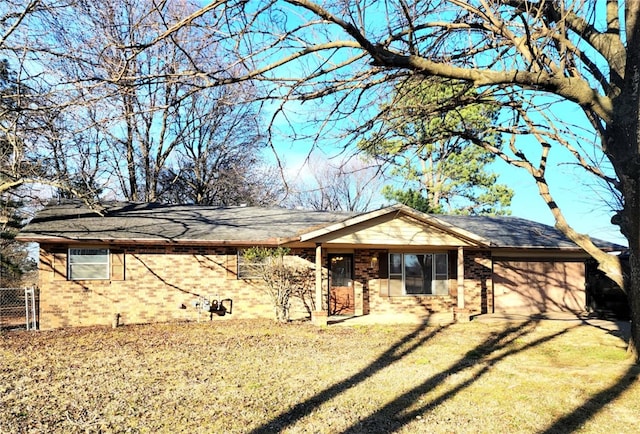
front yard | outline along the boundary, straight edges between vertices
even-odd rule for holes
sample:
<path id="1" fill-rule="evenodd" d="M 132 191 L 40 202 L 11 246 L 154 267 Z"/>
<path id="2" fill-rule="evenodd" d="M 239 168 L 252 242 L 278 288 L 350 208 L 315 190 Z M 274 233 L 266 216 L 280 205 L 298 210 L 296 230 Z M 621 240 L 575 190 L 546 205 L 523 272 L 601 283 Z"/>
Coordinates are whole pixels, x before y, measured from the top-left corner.
<path id="1" fill-rule="evenodd" d="M 237 321 L 192 323 L 32 332 L 0 332 L 0 433 L 87 432 L 291 433 L 456 432 L 518 433 L 545 432 L 625 433 L 637 431 L 640 390 L 639 369 L 626 357 L 624 341 L 612 331 L 571 321 L 468 323 L 437 328 L 412 325 L 314 327 L 308 324 L 279 325 L 268 321 Z"/>

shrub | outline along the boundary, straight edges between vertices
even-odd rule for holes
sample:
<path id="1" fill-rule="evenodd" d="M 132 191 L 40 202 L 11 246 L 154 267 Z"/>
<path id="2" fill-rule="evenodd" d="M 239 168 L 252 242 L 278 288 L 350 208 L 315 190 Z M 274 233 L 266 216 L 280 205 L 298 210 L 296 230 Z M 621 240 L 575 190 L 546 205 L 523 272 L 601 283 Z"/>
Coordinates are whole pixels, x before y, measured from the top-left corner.
<path id="1" fill-rule="evenodd" d="M 308 287 L 313 280 L 313 270 L 308 266 L 295 261 L 296 258 L 288 256 L 291 250 L 283 247 L 274 248 L 252 247 L 243 252 L 246 267 L 250 270 L 251 275 L 264 282 L 263 288 L 267 293 L 274 307 L 276 320 L 280 322 L 289 322 L 290 297 L 295 296 L 301 296 L 308 311 L 313 307 L 308 305 L 305 294 L 309 292 Z"/>

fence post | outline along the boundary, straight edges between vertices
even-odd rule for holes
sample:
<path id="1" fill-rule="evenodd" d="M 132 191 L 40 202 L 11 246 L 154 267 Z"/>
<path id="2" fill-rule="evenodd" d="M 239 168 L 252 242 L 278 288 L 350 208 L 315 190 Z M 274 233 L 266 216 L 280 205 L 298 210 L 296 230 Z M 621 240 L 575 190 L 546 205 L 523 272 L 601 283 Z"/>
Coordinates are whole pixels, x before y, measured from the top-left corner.
<path id="1" fill-rule="evenodd" d="M 26 329 L 27 330 L 29 330 L 29 315 L 28 288 L 25 287 L 24 289 L 25 309 Z"/>
<path id="2" fill-rule="evenodd" d="M 37 326 L 35 307 L 35 289 L 32 287 L 28 288 L 25 288 L 25 299 L 26 321 L 26 330 L 36 330 Z M 29 311 L 31 307 L 31 312 Z M 32 323 L 32 325 L 29 324 Z"/>

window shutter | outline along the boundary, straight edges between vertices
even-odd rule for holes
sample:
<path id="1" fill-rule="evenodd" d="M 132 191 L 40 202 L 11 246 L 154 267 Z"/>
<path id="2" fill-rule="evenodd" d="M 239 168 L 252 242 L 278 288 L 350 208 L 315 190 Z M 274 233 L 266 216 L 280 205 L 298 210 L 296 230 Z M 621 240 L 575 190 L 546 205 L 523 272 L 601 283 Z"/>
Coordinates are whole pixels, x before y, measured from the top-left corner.
<path id="1" fill-rule="evenodd" d="M 388 270 L 389 272 L 389 256 L 388 251 L 384 251 L 379 253 L 378 264 L 379 286 L 379 295 L 382 297 L 388 297 L 389 295 Z"/>
<path id="2" fill-rule="evenodd" d="M 389 256 L 387 251 L 385 251 L 380 253 L 378 260 L 378 265 L 379 269 L 378 270 L 379 278 L 382 279 L 388 279 L 389 264 L 388 262 Z"/>
<path id="3" fill-rule="evenodd" d="M 67 280 L 67 251 L 63 252 L 52 252 L 53 260 L 53 280 Z"/>
<path id="4" fill-rule="evenodd" d="M 119 250 L 111 250 L 111 267 L 110 280 L 125 280 L 125 256 L 123 251 Z"/>

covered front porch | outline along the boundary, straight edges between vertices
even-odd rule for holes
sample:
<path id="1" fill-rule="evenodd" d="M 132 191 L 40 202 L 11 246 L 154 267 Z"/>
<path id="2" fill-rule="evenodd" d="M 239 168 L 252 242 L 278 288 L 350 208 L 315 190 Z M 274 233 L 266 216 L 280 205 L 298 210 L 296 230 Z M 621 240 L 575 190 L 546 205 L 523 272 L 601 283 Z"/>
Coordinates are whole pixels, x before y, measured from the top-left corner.
<path id="1" fill-rule="evenodd" d="M 365 323 L 408 323 L 443 324 L 455 321 L 469 321 L 472 310 L 465 304 L 465 277 L 464 248 L 460 246 L 446 253 L 449 263 L 446 284 L 448 290 L 443 294 L 412 294 L 392 295 L 389 290 L 389 255 L 396 247 L 374 248 L 367 246 L 348 249 L 317 243 L 315 253 L 315 286 L 314 301 L 315 309 L 312 314 L 312 323 L 321 326 L 346 322 L 355 323 L 355 319 Z"/>

